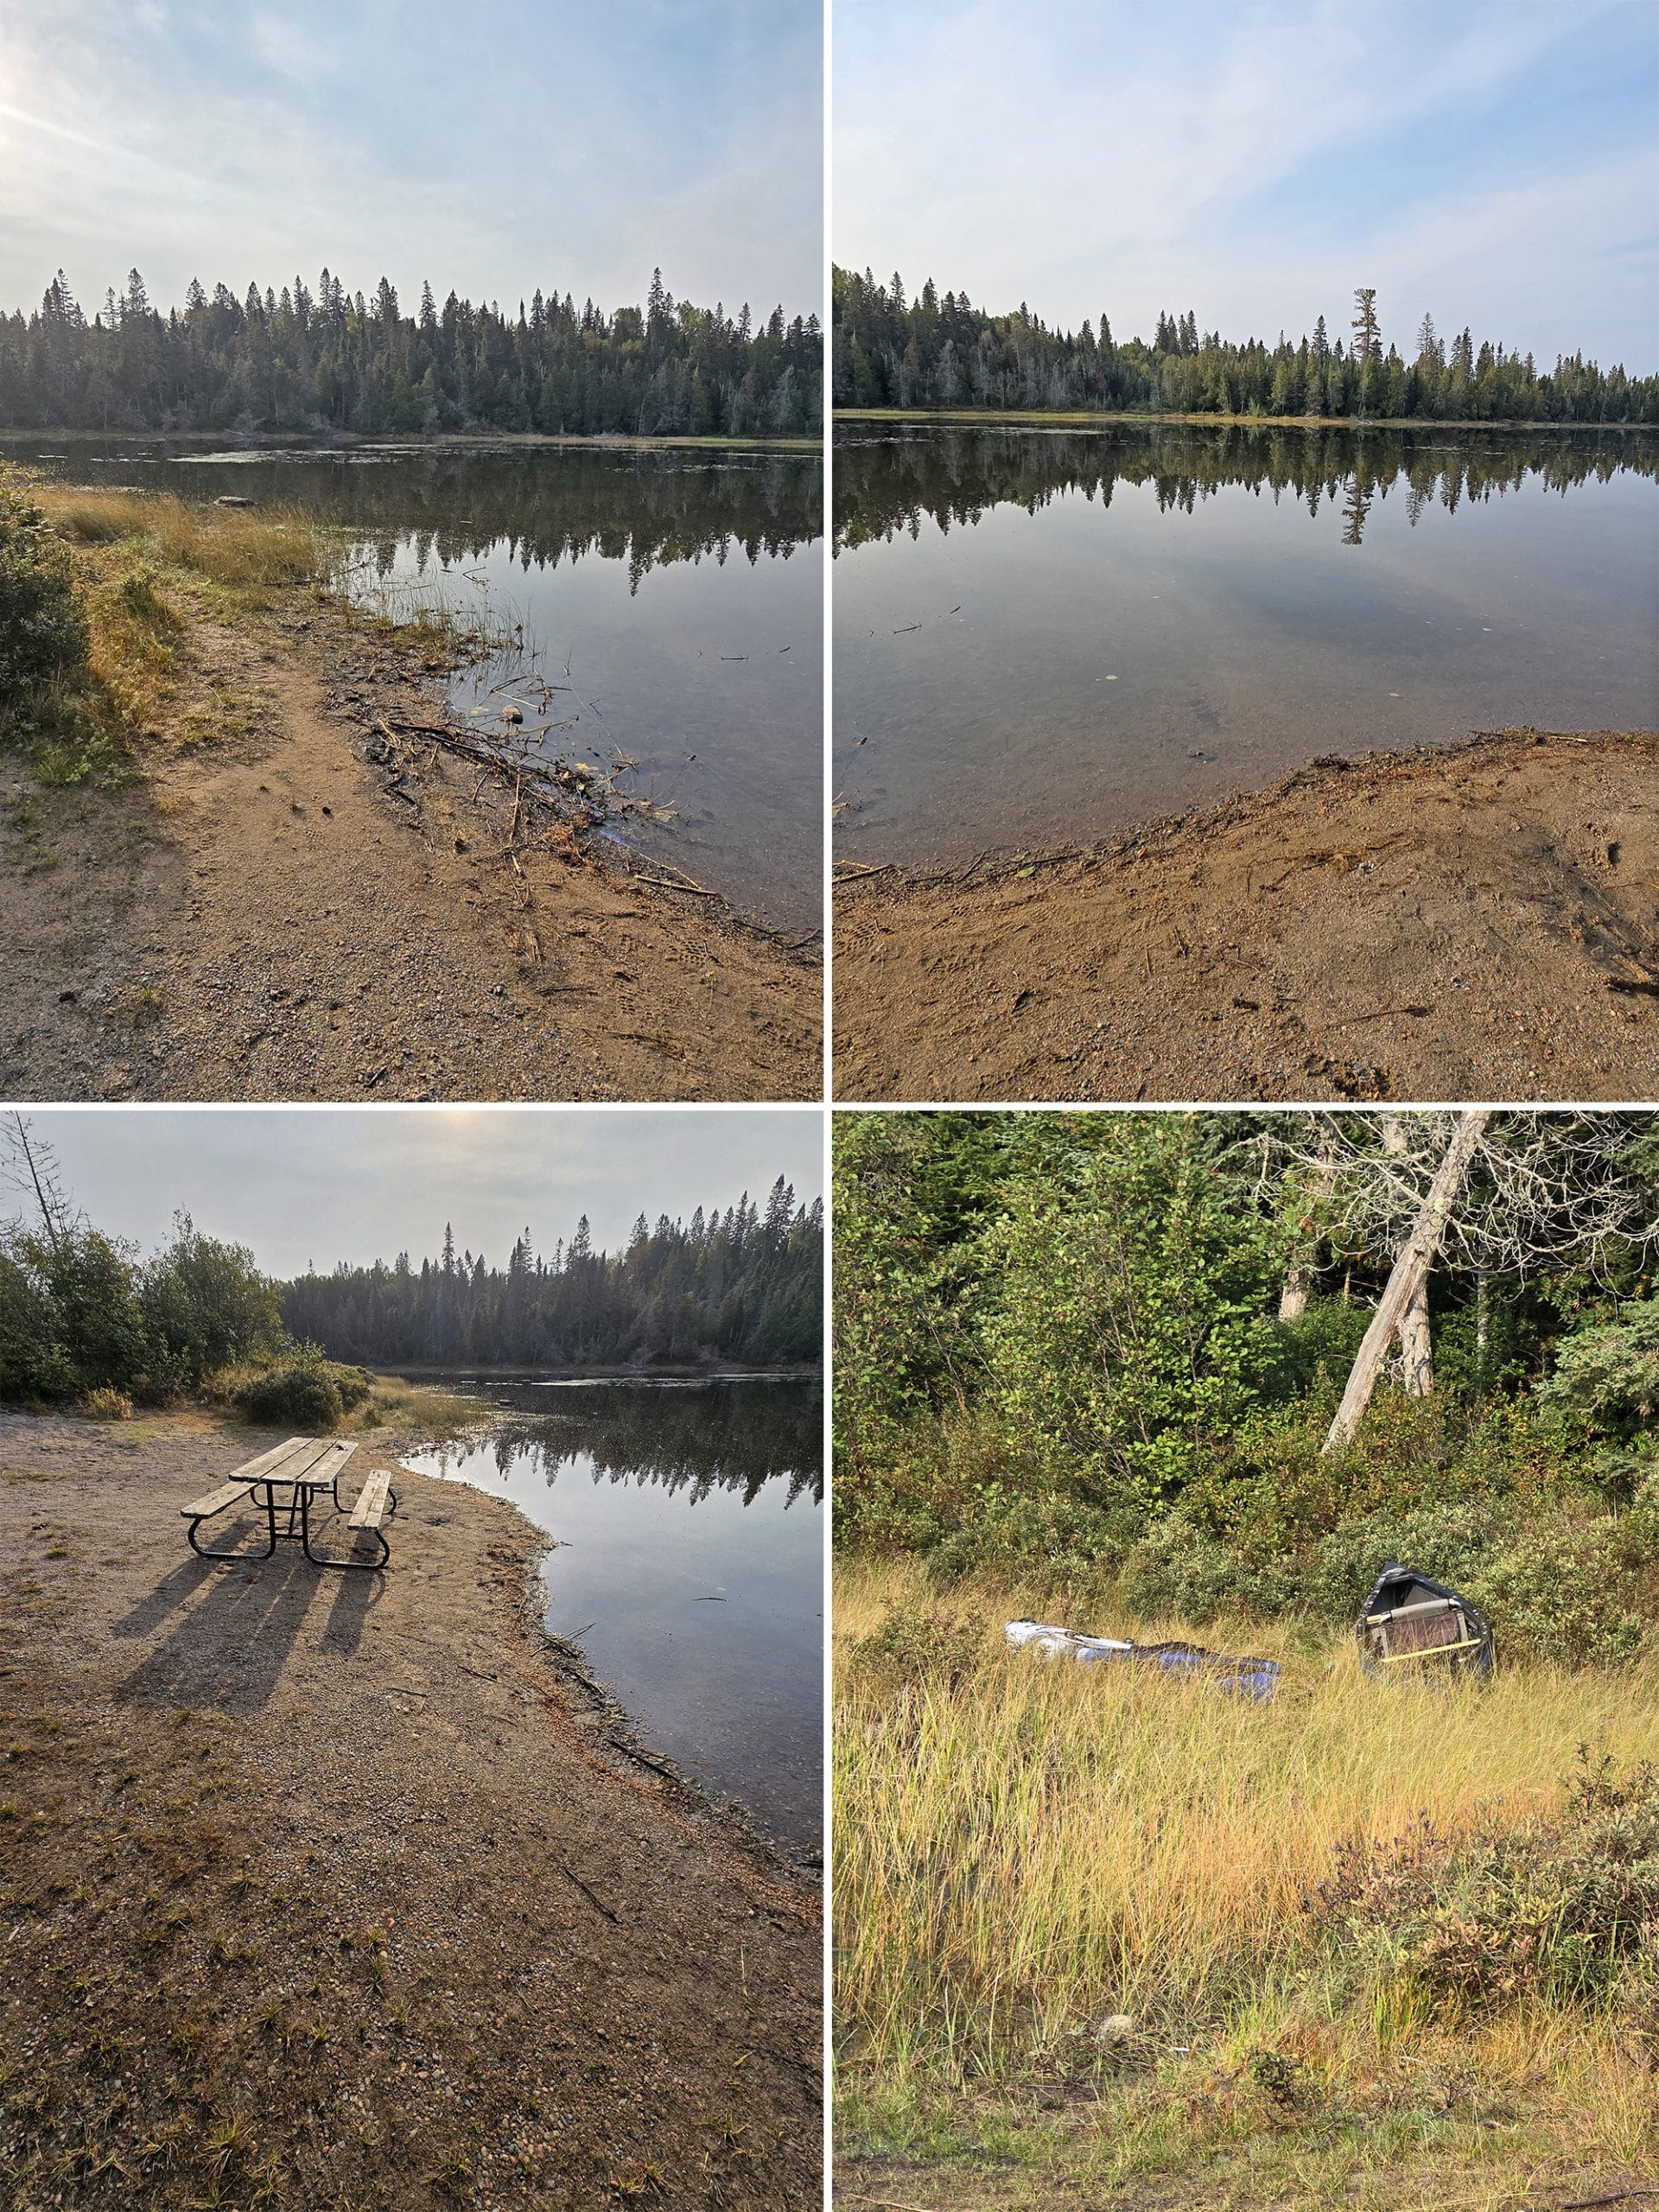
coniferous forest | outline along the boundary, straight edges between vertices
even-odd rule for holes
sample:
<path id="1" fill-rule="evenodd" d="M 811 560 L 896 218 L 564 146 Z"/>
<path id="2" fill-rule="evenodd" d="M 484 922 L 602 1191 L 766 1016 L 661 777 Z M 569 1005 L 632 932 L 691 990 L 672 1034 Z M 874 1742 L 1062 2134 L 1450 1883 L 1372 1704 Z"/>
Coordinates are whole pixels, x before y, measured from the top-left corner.
<path id="1" fill-rule="evenodd" d="M 1195 314 L 1160 315 L 1152 340 L 1115 337 L 1107 311 L 1072 333 L 1049 327 L 1025 305 L 1001 315 L 971 305 L 965 293 L 938 294 L 931 278 L 912 300 L 897 272 L 887 283 L 836 268 L 833 278 L 833 401 L 838 408 L 1118 411 L 1439 421 L 1531 421 L 1568 423 L 1659 423 L 1659 374 L 1629 376 L 1621 365 L 1605 371 L 1577 353 L 1543 368 L 1533 358 L 1463 332 L 1443 338 L 1427 314 L 1413 337 L 1384 345 L 1370 287 L 1357 292 L 1351 334 L 1333 336 L 1320 315 L 1311 338 L 1231 340 L 1198 328 Z"/>
<path id="2" fill-rule="evenodd" d="M 638 1219 L 625 1250 L 594 1251 L 585 1216 L 550 1259 L 534 1253 L 528 1230 L 515 1243 L 505 1270 L 455 1245 L 448 1230 L 442 1255 L 414 1264 L 408 1256 L 298 1278 L 282 1292 L 282 1319 L 293 1338 L 317 1344 L 334 1359 L 382 1366 L 469 1364 L 549 1368 L 714 1364 L 817 1365 L 822 1358 L 823 1202 L 803 1207 L 780 1176 L 762 1208 L 746 1198 L 723 1211 L 696 1210 L 690 1222 Z"/>
<path id="3" fill-rule="evenodd" d="M 324 268 L 315 295 L 298 276 L 277 290 L 251 284 L 241 299 L 221 282 L 210 294 L 193 281 L 182 308 L 154 307 L 139 271 L 88 315 L 60 270 L 35 312 L 0 313 L 0 429 L 421 435 L 446 432 L 784 436 L 813 434 L 822 416 L 822 341 L 817 315 L 786 321 L 779 306 L 765 321 L 674 300 L 655 272 L 645 307 L 624 306 L 611 315 L 556 289 L 512 310 L 448 295 L 439 307 L 428 283 L 414 315 L 384 276 L 372 297 L 352 293 Z"/>

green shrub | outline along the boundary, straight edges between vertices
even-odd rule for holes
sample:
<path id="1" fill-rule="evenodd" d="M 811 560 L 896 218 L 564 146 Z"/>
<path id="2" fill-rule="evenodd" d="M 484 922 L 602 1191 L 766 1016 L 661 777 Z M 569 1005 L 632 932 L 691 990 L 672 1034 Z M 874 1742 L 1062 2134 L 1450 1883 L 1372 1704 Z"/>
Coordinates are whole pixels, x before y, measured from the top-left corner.
<path id="1" fill-rule="evenodd" d="M 1554 1373 L 1537 1388 L 1539 1399 L 1580 1422 L 1592 1435 L 1605 1440 L 1597 1459 L 1597 1471 L 1613 1495 L 1630 1497 L 1658 1461 L 1653 1433 L 1654 1416 L 1659 1410 L 1659 1298 L 1627 1302 L 1613 1321 L 1570 1337 L 1561 1347 Z"/>
<path id="2" fill-rule="evenodd" d="M 359 1366 L 330 1363 L 330 1372 L 340 1398 L 343 1410 L 349 1413 L 367 1402 L 373 1392 L 374 1378 L 368 1370 Z"/>
<path id="3" fill-rule="evenodd" d="M 18 1250 L 0 1249 L 0 1402 L 31 1404 L 70 1397 L 77 1385 L 74 1371 L 57 1332 L 56 1319 L 39 1273 Z"/>
<path id="4" fill-rule="evenodd" d="M 957 1618 L 931 1609 L 918 1610 L 894 1606 L 876 1630 L 851 1643 L 849 1657 L 861 1668 L 872 1668 L 891 1684 L 926 1682 L 952 1688 L 980 1663 L 987 1649 L 986 1624 L 977 1616 Z"/>
<path id="5" fill-rule="evenodd" d="M 1164 1510 L 1273 1385 L 1284 1346 L 1281 1328 L 1266 1309 L 1283 1267 L 1283 1233 L 1263 1217 L 1240 1213 L 1192 1123 L 1150 1122 L 1126 1132 L 1077 1165 L 1071 1188 L 1018 1185 L 982 1243 L 983 1257 L 999 1287 L 981 1328 L 990 1402 L 1074 1495 L 1133 1500 L 1149 1513 Z"/>
<path id="6" fill-rule="evenodd" d="M 1606 1519 L 1585 1526 L 1532 1526 L 1489 1554 L 1482 1567 L 1470 1576 L 1466 1592 L 1493 1622 L 1503 1654 L 1555 1661 L 1569 1666 L 1622 1663 L 1636 1656 L 1643 1640 L 1643 1624 L 1631 1611 L 1613 1522 Z"/>
<path id="7" fill-rule="evenodd" d="M 1384 1508 L 1344 1521 L 1311 1549 L 1300 1580 L 1300 1599 L 1303 1609 L 1332 1626 L 1349 1624 L 1383 1566 L 1399 1560 L 1474 1598 L 1473 1587 L 1498 1543 L 1501 1524 L 1484 1503 L 1438 1502 L 1419 1507 Z M 1508 1649 L 1503 1625 L 1495 1621 L 1501 1649 Z"/>
<path id="8" fill-rule="evenodd" d="M 223 1368 L 260 1362 L 279 1354 L 285 1343 L 276 1287 L 257 1270 L 250 1250 L 207 1237 L 196 1230 L 188 1212 L 175 1216 L 174 1243 L 146 1263 L 140 1274 L 138 1300 L 151 1344 L 155 1367 L 177 1389 L 196 1390 L 208 1376 Z"/>
<path id="9" fill-rule="evenodd" d="M 1635 2019 L 1653 2018 L 1656 1961 L 1649 1931 L 1659 1921 L 1659 1770 L 1643 1763 L 1622 1777 L 1584 1754 L 1559 1817 L 1507 1825 L 1493 1816 L 1464 1836 L 1438 1835 L 1426 1820 L 1387 1844 L 1351 1843 L 1313 1901 L 1339 1942 L 1363 1959 L 1376 1980 L 1458 2022 L 1535 2000 L 1611 2007 Z"/>
<path id="10" fill-rule="evenodd" d="M 1191 1520 L 1179 1510 L 1127 1552 L 1117 1591 L 1124 1607 L 1142 1618 L 1173 1614 L 1198 1625 L 1221 1616 L 1271 1618 L 1298 1608 L 1302 1598 L 1301 1579 L 1289 1560 L 1257 1560 L 1194 1529 Z"/>
<path id="11" fill-rule="evenodd" d="M 0 465 L 0 702 L 23 699 L 53 678 L 84 667 L 89 652 L 89 629 L 76 592 L 69 553 L 16 474 Z"/>
<path id="12" fill-rule="evenodd" d="M 943 1585 L 976 1572 L 992 1573 L 1008 1584 L 1033 1581 L 1047 1594 L 1081 1596 L 1096 1592 L 1109 1581 L 1122 1556 L 1127 1535 L 1122 1522 L 1097 1507 L 1050 1492 L 1031 1492 L 993 1484 L 976 1496 L 959 1524 L 935 1542 L 925 1560 L 930 1579 Z"/>
<path id="13" fill-rule="evenodd" d="M 1359 1301 L 1314 1298 L 1298 1318 L 1279 1325 L 1281 1358 L 1273 1384 L 1277 1395 L 1299 1396 L 1313 1390 L 1330 1395 L 1332 1411 L 1371 1319 L 1370 1308 Z"/>
<path id="14" fill-rule="evenodd" d="M 84 1393 L 106 1385 L 130 1393 L 137 1389 L 148 1367 L 148 1340 L 135 1292 L 133 1265 L 129 1249 L 83 1224 L 76 1224 L 50 1238 L 20 1238 L 17 1249 L 36 1276 L 47 1300 L 52 1338 L 60 1347 L 77 1389 Z"/>
<path id="15" fill-rule="evenodd" d="M 259 1427 L 290 1427 L 302 1431 L 329 1431 L 339 1426 L 345 1403 L 332 1366 L 312 1347 L 301 1347 L 289 1361 L 258 1373 L 240 1385 L 234 1396 L 238 1408 L 250 1422 Z"/>

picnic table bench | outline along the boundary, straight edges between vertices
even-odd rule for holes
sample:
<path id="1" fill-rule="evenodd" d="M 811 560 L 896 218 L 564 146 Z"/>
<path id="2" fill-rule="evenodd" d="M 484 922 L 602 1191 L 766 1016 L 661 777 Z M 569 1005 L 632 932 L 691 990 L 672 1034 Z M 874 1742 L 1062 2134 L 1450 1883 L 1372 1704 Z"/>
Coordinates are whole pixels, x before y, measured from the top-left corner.
<path id="1" fill-rule="evenodd" d="M 203 1559 L 252 1560 L 271 1557 L 279 1541 L 298 1541 L 306 1557 L 319 1567 L 341 1571 L 378 1571 L 387 1564 L 391 1547 L 381 1522 L 397 1509 L 397 1498 L 387 1471 L 377 1471 L 365 1480 L 346 1520 L 354 1549 L 358 1535 L 366 1531 L 378 1545 L 378 1556 L 330 1558 L 313 1552 L 310 1542 L 313 1502 L 326 1493 L 336 1515 L 347 1511 L 339 1495 L 340 1477 L 357 1450 L 356 1443 L 296 1436 L 238 1467 L 220 1486 L 181 1508 L 191 1548 Z M 213 1548 L 198 1540 L 201 1523 L 238 1504 L 250 1503 L 264 1516 L 267 1540 L 264 1552 Z"/>

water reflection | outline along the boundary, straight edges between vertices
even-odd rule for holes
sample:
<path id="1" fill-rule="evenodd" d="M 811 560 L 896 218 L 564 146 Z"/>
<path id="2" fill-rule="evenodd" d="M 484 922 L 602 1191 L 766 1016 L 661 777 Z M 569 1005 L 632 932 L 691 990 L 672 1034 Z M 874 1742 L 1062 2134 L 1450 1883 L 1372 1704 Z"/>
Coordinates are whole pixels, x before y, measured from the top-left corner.
<path id="1" fill-rule="evenodd" d="M 1454 741 L 1473 731 L 1525 725 L 1560 730 L 1648 728 L 1659 688 L 1659 434 L 1638 431 L 1314 429 L 1116 424 L 1095 430 L 917 425 L 880 432 L 849 423 L 837 434 L 834 470 L 837 838 L 848 856 L 957 866 L 979 852 L 1081 842 L 1266 785 L 1316 755 Z"/>
<path id="2" fill-rule="evenodd" d="M 594 1480 L 652 1484 L 697 1503 L 716 1488 L 738 1493 L 749 1503 L 769 1481 L 784 1484 L 785 1504 L 804 1495 L 823 1502 L 822 1395 L 816 1385 L 757 1378 L 742 1382 L 545 1382 L 493 1378 L 478 1388 L 494 1404 L 521 1416 L 500 1429 L 493 1445 L 500 1473 L 515 1465 L 535 1468 L 551 1487 L 561 1470 L 581 1461 Z"/>
<path id="3" fill-rule="evenodd" d="M 499 547 L 524 570 L 589 556 L 626 563 L 632 589 L 654 568 L 682 561 L 784 558 L 822 535 L 822 470 L 810 456 L 762 454 L 711 462 L 688 454 L 574 449 L 465 454 L 389 448 L 373 456 L 260 455 L 257 461 L 174 458 L 162 476 L 190 494 L 245 487 L 251 467 L 269 484 L 268 498 L 302 503 L 374 547 L 378 562 L 389 570 L 405 543 L 417 563 L 463 563 Z"/>
<path id="4" fill-rule="evenodd" d="M 836 551 L 906 531 L 916 537 L 925 518 L 942 531 L 979 523 L 994 506 L 1015 504 L 1033 516 L 1065 493 L 1109 508 L 1118 484 L 1150 486 L 1159 511 L 1192 513 L 1198 503 L 1230 486 L 1296 499 L 1316 520 L 1323 508 L 1340 508 L 1344 542 L 1360 543 L 1372 501 L 1402 493 L 1408 522 L 1414 525 L 1430 502 L 1454 513 L 1461 504 L 1518 490 L 1531 479 L 1551 491 L 1608 481 L 1626 470 L 1659 480 L 1659 432 L 1618 429 L 1592 434 L 1497 429 L 1449 435 L 1445 429 L 1202 428 L 1161 424 L 1083 431 L 916 426 L 872 435 L 850 429 L 836 435 L 834 469 Z"/>
<path id="5" fill-rule="evenodd" d="M 664 1751 L 717 1791 L 739 1798 L 768 1831 L 802 1851 L 816 1849 L 821 1834 L 823 1390 L 815 1382 L 578 1382 L 445 1377 L 487 1402 L 495 1415 L 486 1430 L 410 1459 L 418 1468 L 505 1497 L 556 1541 L 543 1567 L 549 1628 L 579 1637 L 594 1671 L 618 1693 L 645 1742 Z"/>

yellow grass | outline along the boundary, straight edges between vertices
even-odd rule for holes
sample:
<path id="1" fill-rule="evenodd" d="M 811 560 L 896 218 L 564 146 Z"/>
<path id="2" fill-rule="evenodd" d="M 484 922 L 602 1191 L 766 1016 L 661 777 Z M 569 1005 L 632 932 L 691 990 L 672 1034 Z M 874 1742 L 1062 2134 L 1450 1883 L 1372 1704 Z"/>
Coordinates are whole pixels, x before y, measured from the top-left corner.
<path id="1" fill-rule="evenodd" d="M 330 564 L 321 532 L 300 510 L 277 507 L 233 509 L 188 502 L 174 493 L 38 483 L 31 493 L 64 537 L 86 545 L 135 540 L 159 563 L 194 571 L 213 582 L 235 589 L 321 580 Z"/>
<path id="2" fill-rule="evenodd" d="M 1337 1959 L 1312 1893 L 1345 1835 L 1395 1836 L 1422 1814 L 1450 1828 L 1493 1808 L 1521 1820 L 1552 1809 L 1581 1742 L 1624 1760 L 1659 1757 L 1659 1700 L 1648 1676 L 1503 1669 L 1487 1688 L 1375 1684 L 1362 1675 L 1345 1643 L 1309 1657 L 1274 1630 L 1210 1626 L 1193 1640 L 1282 1659 L 1280 1696 L 1262 1706 L 1134 1669 L 1089 1669 L 1004 1649 L 1001 1625 L 1018 1607 L 986 1583 L 942 1599 L 909 1565 L 849 1564 L 837 1573 L 833 1890 L 840 2087 L 860 2126 L 904 2138 L 941 2092 L 1001 2095 L 1036 2077 L 1090 2075 L 1115 2101 L 1116 2171 L 1289 2124 L 1250 2072 L 1263 2050 L 1288 2056 L 1317 2086 L 1314 2104 L 1377 2123 L 1441 2069 L 1527 2104 L 1549 2140 L 1563 2127 L 1599 2159 L 1627 2161 L 1656 2146 L 1654 2080 L 1608 2021 L 1535 2009 L 1462 2034 L 1382 2001 Z M 896 1605 L 937 1618 L 948 1653 L 953 1620 L 974 1624 L 956 1676 L 856 1649 Z M 1181 1623 L 1138 1624 L 1138 1637 L 1182 1634 Z"/>

